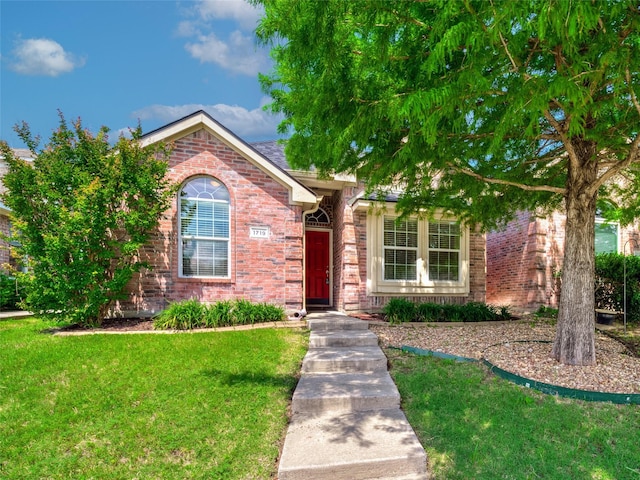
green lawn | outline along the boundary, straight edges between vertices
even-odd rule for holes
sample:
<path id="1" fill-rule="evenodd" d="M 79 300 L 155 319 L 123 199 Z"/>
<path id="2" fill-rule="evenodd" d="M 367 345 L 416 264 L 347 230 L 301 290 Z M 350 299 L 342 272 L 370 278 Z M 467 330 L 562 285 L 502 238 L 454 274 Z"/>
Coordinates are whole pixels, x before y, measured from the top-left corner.
<path id="1" fill-rule="evenodd" d="M 306 334 L 286 329 L 262 329 L 238 332 L 161 335 L 96 335 L 77 337 L 55 337 L 41 331 L 51 325 L 37 319 L 0 321 L 0 479 L 68 478 L 151 479 L 270 479 L 276 474 L 279 445 L 284 437 L 287 420 L 286 409 L 296 382 L 295 377 L 306 348 Z"/>
<path id="2" fill-rule="evenodd" d="M 392 366 L 391 373 L 400 391 L 405 412 L 428 454 L 432 480 L 443 479 L 587 479 L 640 480 L 640 405 L 625 406 L 560 399 L 522 388 L 494 376 L 481 366 L 387 351 Z"/>

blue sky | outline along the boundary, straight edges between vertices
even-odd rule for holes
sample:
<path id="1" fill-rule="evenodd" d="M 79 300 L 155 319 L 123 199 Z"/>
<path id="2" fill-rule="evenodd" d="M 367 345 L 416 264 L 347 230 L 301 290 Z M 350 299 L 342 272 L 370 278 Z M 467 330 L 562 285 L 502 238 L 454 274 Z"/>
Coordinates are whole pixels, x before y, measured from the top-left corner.
<path id="1" fill-rule="evenodd" d="M 24 146 L 13 130 L 15 123 L 26 121 L 33 132 L 46 141 L 58 124 L 58 109 L 70 121 L 80 117 L 85 127 L 96 132 L 103 124 L 110 128 L 113 136 L 137 125 L 139 119 L 145 133 L 202 108 L 244 140 L 253 141 L 279 138 L 276 131 L 279 118 L 261 110 L 271 100 L 261 91 L 257 77 L 258 72 L 268 73 L 272 66 L 268 50 L 256 44 L 254 32 L 262 12 L 241 0 L 201 0 L 195 1 L 155 0 L 11 1 L 1 0 L 0 5 L 0 137 L 15 148 Z"/>

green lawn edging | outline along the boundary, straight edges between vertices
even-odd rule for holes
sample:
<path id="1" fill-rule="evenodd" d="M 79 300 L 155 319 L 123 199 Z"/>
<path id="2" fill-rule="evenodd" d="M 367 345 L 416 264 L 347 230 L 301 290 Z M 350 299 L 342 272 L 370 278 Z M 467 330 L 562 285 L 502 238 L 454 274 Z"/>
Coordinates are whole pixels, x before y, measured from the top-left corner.
<path id="1" fill-rule="evenodd" d="M 555 395 L 561 397 L 597 402 L 610 402 L 616 404 L 640 404 L 640 394 L 628 393 L 615 393 L 592 391 L 568 388 L 551 384 L 544 383 L 515 374 L 496 366 L 484 358 L 480 360 L 423 349 L 407 346 L 402 346 L 400 350 L 422 356 L 428 356 L 461 362 L 474 362 L 481 363 L 489 368 L 490 371 L 496 375 L 515 384 L 536 390 L 546 394 Z"/>

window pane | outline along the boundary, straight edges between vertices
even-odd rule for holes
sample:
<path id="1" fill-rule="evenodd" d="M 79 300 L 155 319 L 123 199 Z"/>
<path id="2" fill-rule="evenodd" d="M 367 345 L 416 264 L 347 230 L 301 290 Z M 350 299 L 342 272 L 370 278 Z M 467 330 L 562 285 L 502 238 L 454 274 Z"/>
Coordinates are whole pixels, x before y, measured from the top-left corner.
<path id="1" fill-rule="evenodd" d="M 417 220 L 409 219 L 398 222 L 392 217 L 385 217 L 383 221 L 384 233 L 383 231 L 384 255 L 384 278 L 387 280 L 417 280 L 417 258 L 418 236 L 418 227 Z"/>
<path id="2" fill-rule="evenodd" d="M 190 239 L 182 241 L 182 251 L 183 275 L 190 276 L 228 276 L 228 241 L 211 241 Z"/>
<path id="3" fill-rule="evenodd" d="M 595 223 L 595 254 L 606 253 L 616 253 L 618 250 L 618 224 Z"/>
<path id="4" fill-rule="evenodd" d="M 217 238 L 229 238 L 229 208 L 228 204 L 222 204 L 216 203 L 214 210 L 214 227 L 213 236 Z"/>
<path id="5" fill-rule="evenodd" d="M 185 185 L 181 191 L 180 195 L 182 198 L 213 199 L 229 203 L 229 193 L 225 186 L 217 179 L 210 177 L 200 177 L 190 181 L 189 183 Z"/>
<path id="6" fill-rule="evenodd" d="M 384 278 L 387 280 L 417 280 L 417 252 L 412 250 L 396 249 L 385 249 L 384 254 Z"/>
<path id="7" fill-rule="evenodd" d="M 433 251 L 429 253 L 429 265 L 428 269 L 429 273 L 429 279 L 432 281 L 459 281 L 459 252 Z"/>
<path id="8" fill-rule="evenodd" d="M 429 244 L 428 267 L 428 273 L 430 281 L 459 281 L 459 261 L 461 240 L 461 231 L 460 226 L 457 222 L 443 221 L 429 222 Z"/>
<path id="9" fill-rule="evenodd" d="M 417 232 L 413 233 L 412 234 L 411 232 L 407 234 L 407 246 L 410 247 L 417 248 L 418 244 L 418 236 Z"/>
<path id="10" fill-rule="evenodd" d="M 385 231 L 384 234 L 384 245 L 387 246 L 394 246 L 395 244 L 395 233 L 393 232 L 389 232 Z"/>
<path id="11" fill-rule="evenodd" d="M 197 207 L 197 203 L 189 200 L 183 199 L 181 202 L 181 234 L 196 235 L 196 226 L 194 221 L 196 214 Z"/>

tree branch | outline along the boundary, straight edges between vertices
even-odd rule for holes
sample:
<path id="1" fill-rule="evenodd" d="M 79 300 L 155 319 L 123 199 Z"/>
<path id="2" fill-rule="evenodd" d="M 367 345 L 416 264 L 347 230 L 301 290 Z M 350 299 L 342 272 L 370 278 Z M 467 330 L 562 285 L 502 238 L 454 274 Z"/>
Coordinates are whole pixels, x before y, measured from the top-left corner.
<path id="1" fill-rule="evenodd" d="M 594 193 L 603 185 L 612 178 L 620 173 L 625 169 L 637 162 L 640 162 L 640 133 L 631 143 L 628 156 L 623 161 L 617 162 L 612 166 L 600 177 L 596 181 L 589 189 L 590 193 Z"/>
<path id="2" fill-rule="evenodd" d="M 577 157 L 578 158 L 572 143 L 570 141 L 561 125 L 553 116 L 549 110 L 545 110 L 544 115 L 547 120 L 551 125 L 558 133 L 561 141 L 564 146 L 569 157 L 570 164 L 575 171 L 579 168 Z"/>
<path id="3" fill-rule="evenodd" d="M 467 168 L 453 167 L 458 171 L 472 177 L 488 183 L 510 186 L 526 191 L 545 192 L 549 192 L 564 195 L 567 191 L 563 188 L 555 187 L 544 185 L 537 186 L 527 185 L 515 182 L 504 180 L 491 178 L 483 176 Z"/>
<path id="4" fill-rule="evenodd" d="M 630 73 L 628 66 L 625 70 L 625 76 L 629 90 L 632 102 L 636 108 L 640 116 L 640 103 L 639 103 L 634 91 L 632 87 L 632 81 Z"/>

